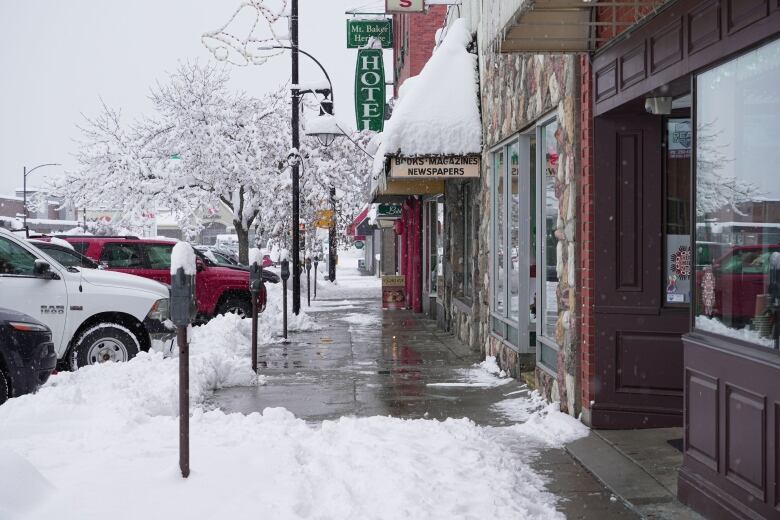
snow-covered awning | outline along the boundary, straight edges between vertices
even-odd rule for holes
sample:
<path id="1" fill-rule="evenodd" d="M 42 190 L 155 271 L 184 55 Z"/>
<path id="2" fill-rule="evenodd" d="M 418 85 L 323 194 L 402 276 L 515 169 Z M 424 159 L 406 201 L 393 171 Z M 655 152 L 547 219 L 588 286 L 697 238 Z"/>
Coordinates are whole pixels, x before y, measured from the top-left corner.
<path id="1" fill-rule="evenodd" d="M 441 165 L 450 158 L 479 157 L 482 143 L 482 129 L 479 108 L 479 96 L 477 56 L 467 50 L 473 38 L 464 19 L 458 19 L 448 29 L 444 38 L 418 76 L 407 79 L 401 87 L 391 118 L 386 123 L 375 156 L 373 171 L 372 200 L 381 194 L 416 194 L 439 193 L 443 191 L 442 176 L 419 175 L 419 179 L 397 181 L 386 179 L 385 175 L 391 159 L 403 162 L 413 158 L 412 165 L 430 169 L 432 157 L 434 165 Z M 463 163 L 462 159 L 453 159 L 453 162 Z M 390 189 L 390 184 L 396 185 L 396 189 Z"/>

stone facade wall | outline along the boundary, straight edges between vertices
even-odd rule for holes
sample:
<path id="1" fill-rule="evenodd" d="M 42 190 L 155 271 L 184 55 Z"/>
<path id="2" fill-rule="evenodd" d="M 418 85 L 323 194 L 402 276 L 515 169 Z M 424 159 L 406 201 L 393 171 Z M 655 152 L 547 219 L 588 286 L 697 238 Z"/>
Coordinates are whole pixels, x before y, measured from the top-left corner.
<path id="1" fill-rule="evenodd" d="M 560 400 L 562 410 L 577 415 L 580 407 L 578 342 L 579 336 L 578 245 L 578 201 L 580 101 L 579 97 L 580 61 L 576 56 L 546 55 L 497 54 L 491 49 L 484 49 L 482 57 L 481 92 L 484 144 L 480 205 L 483 209 L 479 223 L 479 270 L 482 279 L 479 285 L 479 318 L 477 335 L 485 355 L 495 355 L 502 367 L 514 376 L 533 365 L 529 356 L 519 354 L 498 338 L 490 334 L 490 290 L 491 228 L 489 211 L 483 210 L 491 207 L 491 147 L 533 125 L 543 116 L 554 113 L 557 117 L 559 128 L 556 134 L 559 150 L 559 164 L 555 187 L 560 203 L 560 216 L 555 233 L 557 239 L 559 289 L 557 295 L 559 314 L 555 338 L 560 347 L 557 377 L 550 377 L 546 371 L 536 368 L 537 385 L 548 399 Z"/>

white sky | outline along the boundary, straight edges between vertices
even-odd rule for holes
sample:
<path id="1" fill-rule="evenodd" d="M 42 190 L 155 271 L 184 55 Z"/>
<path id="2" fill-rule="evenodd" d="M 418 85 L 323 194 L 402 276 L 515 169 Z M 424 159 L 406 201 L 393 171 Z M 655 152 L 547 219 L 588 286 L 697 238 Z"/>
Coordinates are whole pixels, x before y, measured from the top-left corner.
<path id="1" fill-rule="evenodd" d="M 79 133 L 76 127 L 83 119 L 81 114 L 92 116 L 98 113 L 100 97 L 111 107 L 120 108 L 128 121 L 149 110 L 147 98 L 149 87 L 175 69 L 179 61 L 213 59 L 200 40 L 201 33 L 219 28 L 232 15 L 241 0 L 0 0 L 0 194 L 9 194 L 22 186 L 22 167 L 52 162 L 65 166 L 41 169 L 28 178 L 30 185 L 45 184 L 45 177 L 75 167 L 74 154 Z M 356 51 L 346 49 L 346 10 L 376 4 L 381 8 L 383 2 L 363 0 L 300 0 L 300 46 L 321 61 L 334 82 L 336 115 L 347 125 L 354 127 L 354 76 Z M 236 89 L 255 95 L 276 88 L 290 78 L 290 53 L 286 53 L 261 66 L 231 67 L 232 82 Z M 320 80 L 323 76 L 315 64 L 301 55 L 301 82 Z M 392 79 L 391 52 L 386 52 L 386 77 Z"/>

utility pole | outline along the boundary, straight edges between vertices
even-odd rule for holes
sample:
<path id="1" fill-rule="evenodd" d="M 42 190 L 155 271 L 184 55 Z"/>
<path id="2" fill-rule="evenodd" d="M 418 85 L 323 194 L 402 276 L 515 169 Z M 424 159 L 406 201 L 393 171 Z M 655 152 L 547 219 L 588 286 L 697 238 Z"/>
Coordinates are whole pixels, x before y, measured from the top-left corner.
<path id="1" fill-rule="evenodd" d="M 293 313 L 297 315 L 300 311 L 300 241 L 299 218 L 299 172 L 300 150 L 299 121 L 299 104 L 300 100 L 299 83 L 299 71 L 298 0 L 292 0 L 290 21 L 291 33 L 291 58 L 292 66 L 291 77 L 293 85 L 292 92 L 292 147 L 296 154 L 292 167 L 292 263 L 292 274 L 293 282 L 292 295 Z"/>

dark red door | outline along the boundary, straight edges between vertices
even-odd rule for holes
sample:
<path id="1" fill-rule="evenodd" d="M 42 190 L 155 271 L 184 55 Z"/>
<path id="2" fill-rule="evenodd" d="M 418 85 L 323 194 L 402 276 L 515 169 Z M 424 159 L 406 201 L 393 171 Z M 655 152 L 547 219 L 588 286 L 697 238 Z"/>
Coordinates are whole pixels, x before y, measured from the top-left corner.
<path id="1" fill-rule="evenodd" d="M 688 309 L 664 307 L 663 293 L 665 280 L 663 217 L 664 198 L 662 133 L 663 118 L 649 114 L 604 116 L 595 119 L 595 326 L 596 390 L 591 409 L 592 426 L 598 428 L 649 428 L 682 424 L 683 394 L 683 355 L 681 335 L 688 331 Z"/>

